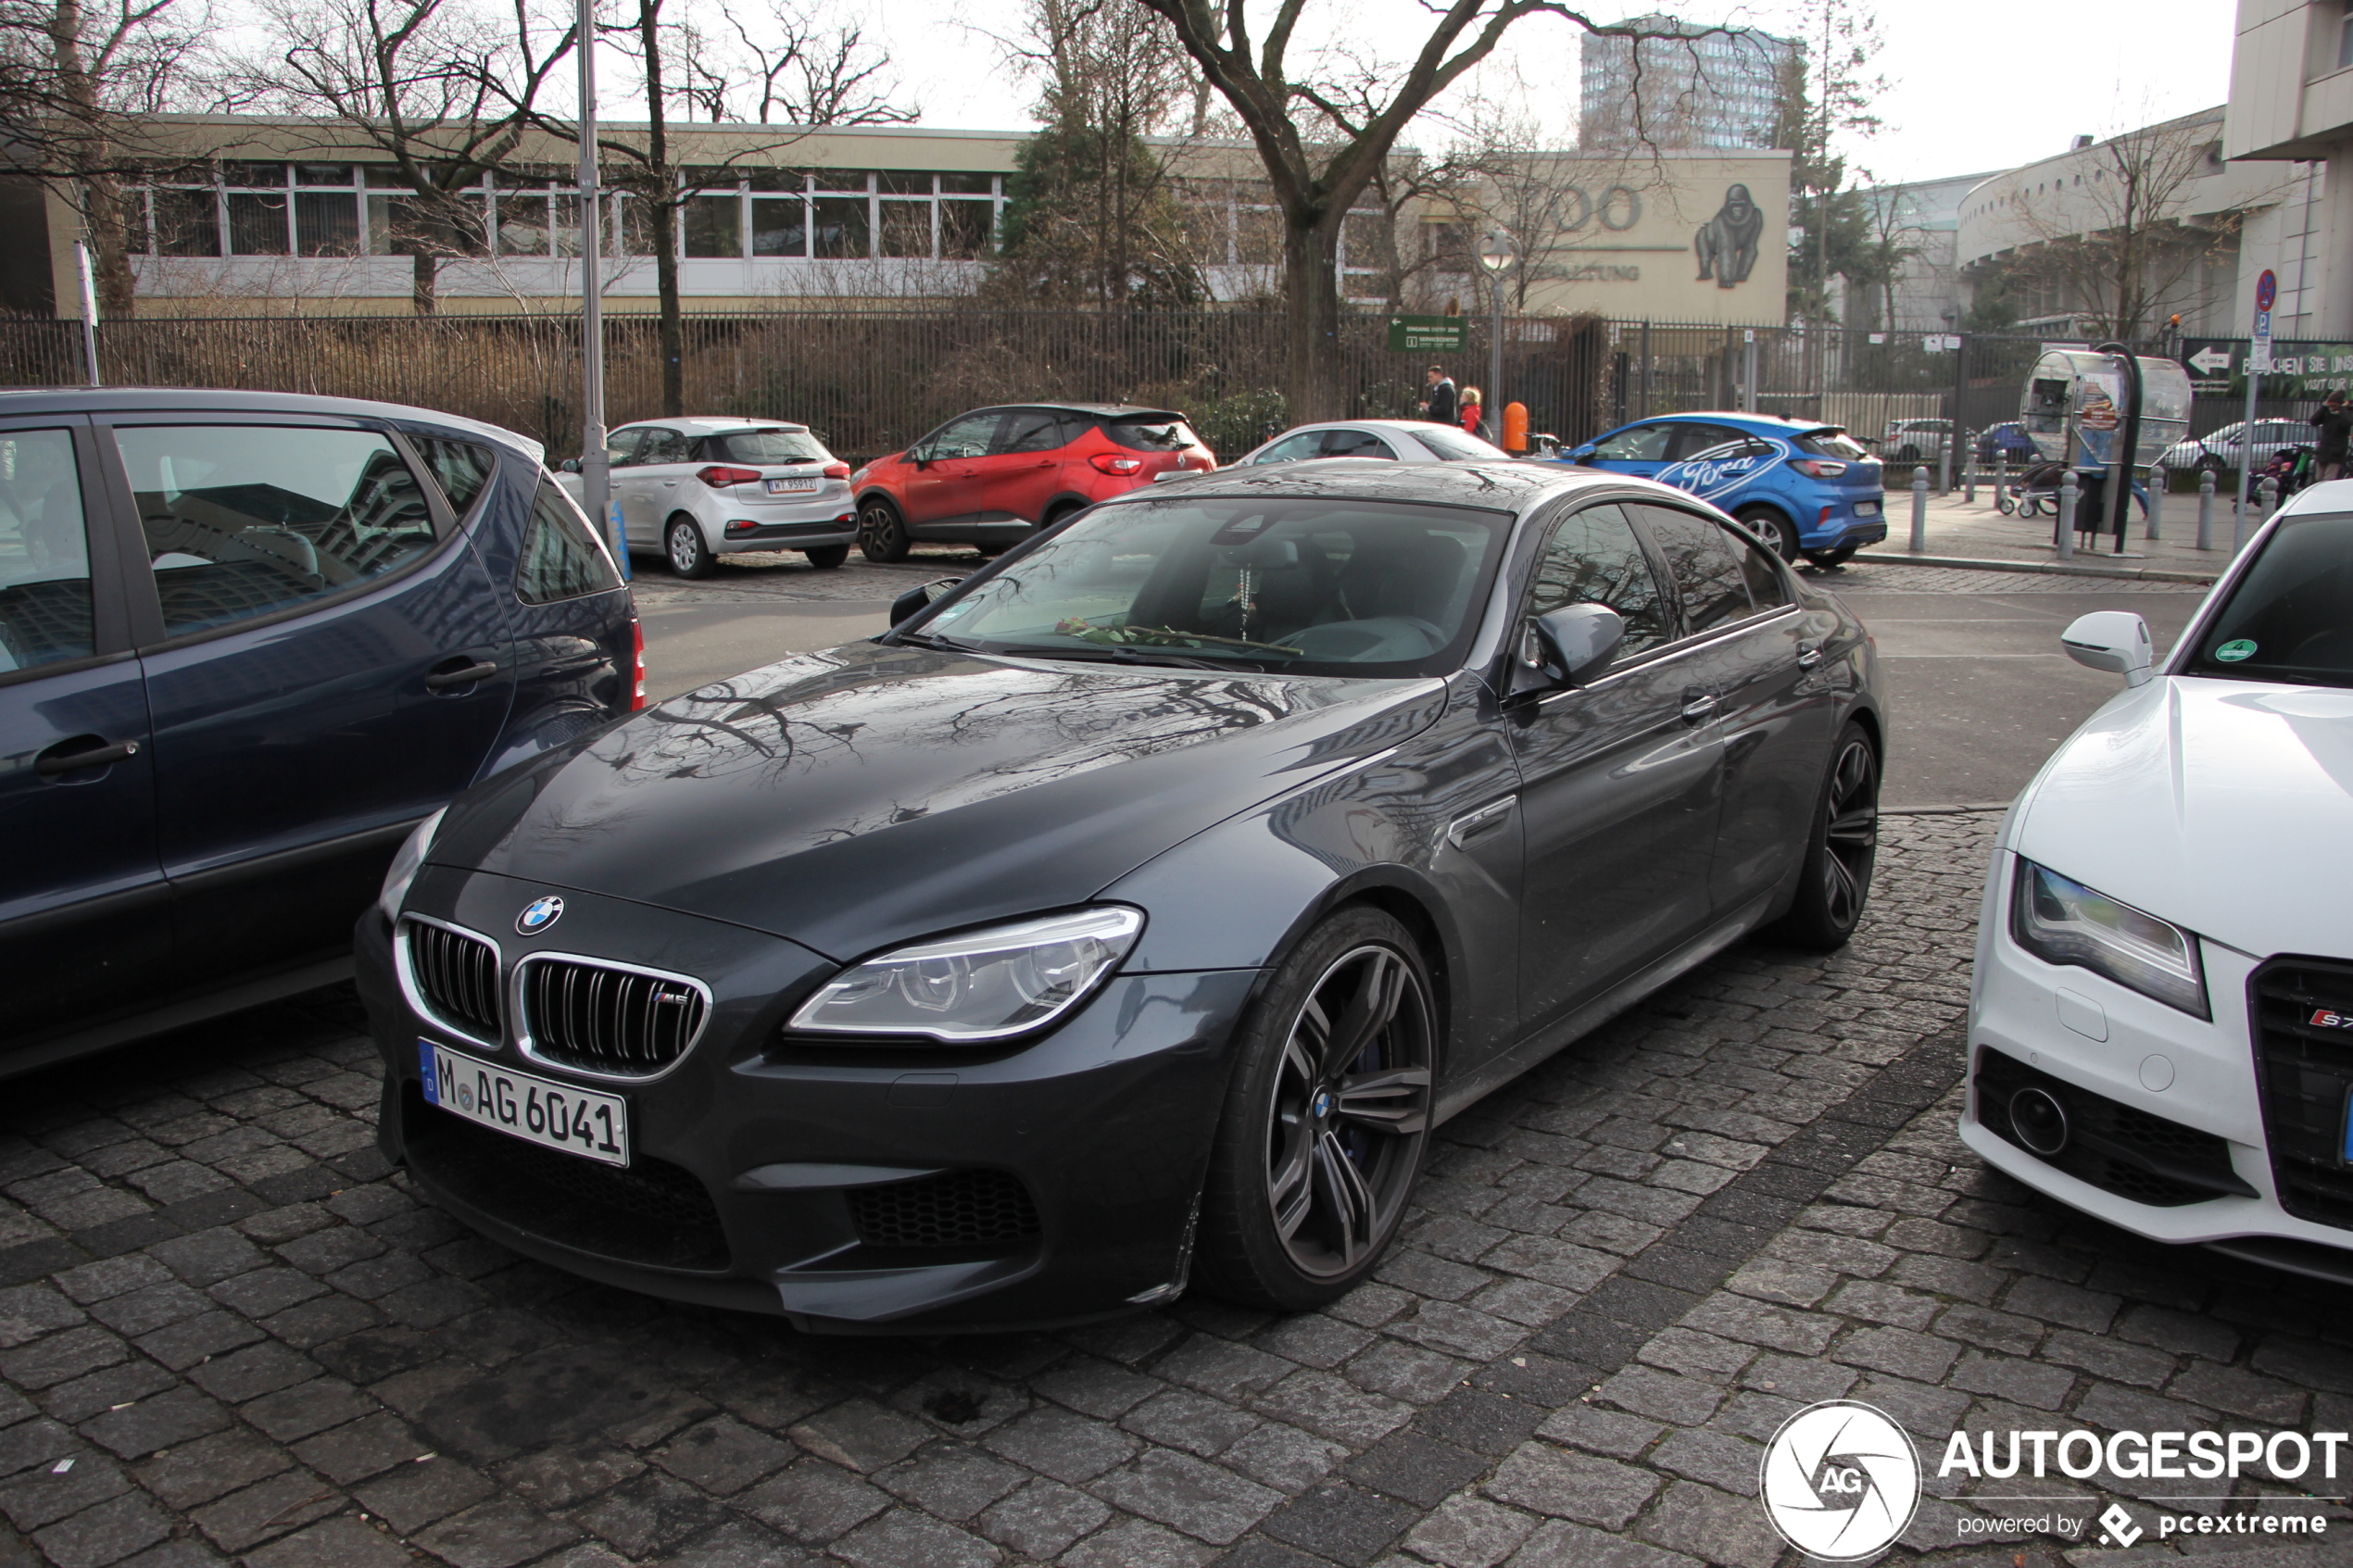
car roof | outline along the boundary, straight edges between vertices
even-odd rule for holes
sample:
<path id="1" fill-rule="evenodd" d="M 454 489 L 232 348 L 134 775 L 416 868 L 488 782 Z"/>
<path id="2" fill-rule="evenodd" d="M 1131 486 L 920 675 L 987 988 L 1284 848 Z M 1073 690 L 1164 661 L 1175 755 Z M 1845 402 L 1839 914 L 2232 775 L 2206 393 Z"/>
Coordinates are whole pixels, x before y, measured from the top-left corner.
<path id="1" fill-rule="evenodd" d="M 741 417 L 706 416 L 682 416 L 678 417 L 657 417 L 630 421 L 615 431 L 649 426 L 695 431 L 701 433 L 727 433 L 756 430 L 774 430 L 791 433 L 807 433 L 809 426 L 788 421 Z"/>
<path id="2" fill-rule="evenodd" d="M 1644 482 L 1603 470 L 1573 469 L 1557 463 L 1509 459 L 1405 464 L 1384 458 L 1338 458 L 1299 462 L 1222 469 L 1185 483 L 1176 491 L 1155 485 L 1128 492 L 1104 504 L 1115 505 L 1136 500 L 1194 499 L 1213 496 L 1317 498 L 1341 495 L 1356 499 L 1420 502 L 1519 511 L 1564 491 L 1603 485 L 1648 484 Z M 1649 486 L 1688 501 L 1690 495 L 1663 486 Z"/>
<path id="3" fill-rule="evenodd" d="M 0 416 L 65 412 L 96 414 L 125 412 L 178 411 L 266 414 L 293 413 L 387 420 L 409 425 L 423 425 L 497 441 L 525 453 L 535 464 L 544 459 L 545 448 L 536 439 L 503 427 L 446 412 L 394 403 L 296 393 L 218 389 L 120 387 L 115 388 L 0 388 Z"/>
<path id="4" fill-rule="evenodd" d="M 2353 479 L 2317 482 L 2303 488 L 2280 508 L 2279 515 L 2353 511 Z"/>
<path id="5" fill-rule="evenodd" d="M 1087 414 L 1100 418 L 1151 418 L 1181 420 L 1187 417 L 1179 411 L 1151 406 L 1076 402 L 1045 399 L 1010 404 L 988 406 L 969 410 L 959 418 L 978 413 L 1005 412 L 1026 408 L 1040 408 Z"/>
<path id="6" fill-rule="evenodd" d="M 1733 410 L 1698 410 L 1650 416 L 1632 420 L 1604 433 L 1607 434 L 1634 425 L 1662 422 L 1692 422 L 1730 423 L 1805 433 L 1827 430 L 1843 431 L 1850 428 L 1835 421 L 1824 420 L 1799 421 L 1778 416 Z"/>

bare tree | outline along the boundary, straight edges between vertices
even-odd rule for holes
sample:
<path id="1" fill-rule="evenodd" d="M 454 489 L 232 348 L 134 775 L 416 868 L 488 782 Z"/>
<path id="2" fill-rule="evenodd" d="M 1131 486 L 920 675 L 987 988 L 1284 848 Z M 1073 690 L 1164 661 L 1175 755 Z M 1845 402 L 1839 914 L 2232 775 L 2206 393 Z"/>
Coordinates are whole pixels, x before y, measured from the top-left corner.
<path id="1" fill-rule="evenodd" d="M 715 123 L 733 119 L 813 127 L 911 123 L 919 118 L 920 109 L 895 102 L 897 91 L 887 53 L 866 37 L 863 23 L 852 19 L 825 26 L 809 10 L 783 6 L 764 15 L 765 25 L 755 27 L 735 7 L 721 4 L 715 22 L 694 17 L 681 24 L 681 94 L 694 104 L 697 114 Z"/>

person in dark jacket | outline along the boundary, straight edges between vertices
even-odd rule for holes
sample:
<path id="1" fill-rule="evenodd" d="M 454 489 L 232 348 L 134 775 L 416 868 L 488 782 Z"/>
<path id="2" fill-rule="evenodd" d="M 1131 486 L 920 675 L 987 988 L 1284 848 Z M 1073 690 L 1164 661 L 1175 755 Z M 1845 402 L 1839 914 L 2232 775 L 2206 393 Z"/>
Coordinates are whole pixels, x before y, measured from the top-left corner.
<path id="1" fill-rule="evenodd" d="M 1428 370 L 1428 389 L 1422 407 L 1424 419 L 1431 422 L 1453 425 L 1459 418 L 1456 386 L 1439 364 L 1432 364 Z"/>
<path id="2" fill-rule="evenodd" d="M 2349 437 L 2353 437 L 2353 409 L 2348 409 L 2346 393 L 2333 390 L 2327 396 L 2322 408 L 2311 416 L 2309 421 L 2317 428 L 2316 453 L 2320 479 L 2325 481 L 2340 479 L 2346 475 Z"/>

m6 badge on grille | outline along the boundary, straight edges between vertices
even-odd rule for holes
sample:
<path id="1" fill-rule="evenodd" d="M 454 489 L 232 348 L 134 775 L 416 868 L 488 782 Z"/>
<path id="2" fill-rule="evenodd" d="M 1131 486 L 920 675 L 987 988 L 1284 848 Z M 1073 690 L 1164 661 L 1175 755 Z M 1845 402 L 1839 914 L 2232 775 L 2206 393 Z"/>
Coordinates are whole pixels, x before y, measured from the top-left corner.
<path id="1" fill-rule="evenodd" d="M 421 1038 L 418 1042 L 424 1099 L 437 1107 L 510 1135 L 606 1163 L 625 1167 L 630 1164 L 627 1103 L 623 1098 L 506 1069 Z"/>

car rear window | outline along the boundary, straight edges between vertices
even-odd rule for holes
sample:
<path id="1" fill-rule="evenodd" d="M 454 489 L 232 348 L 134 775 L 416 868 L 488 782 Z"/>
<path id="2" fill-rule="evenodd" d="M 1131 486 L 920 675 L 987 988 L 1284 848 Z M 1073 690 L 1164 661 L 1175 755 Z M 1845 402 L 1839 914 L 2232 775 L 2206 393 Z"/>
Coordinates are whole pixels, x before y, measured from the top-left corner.
<path id="1" fill-rule="evenodd" d="M 2200 636 L 2183 672 L 2200 676 L 2353 687 L 2353 513 L 2286 518 Z"/>
<path id="2" fill-rule="evenodd" d="M 1868 450 L 1840 429 L 1824 429 L 1804 433 L 1794 440 L 1799 449 L 1813 456 L 1847 459 L 1860 459 L 1869 457 Z"/>
<path id="3" fill-rule="evenodd" d="M 1500 448 L 1476 436 L 1443 426 L 1436 424 L 1416 428 L 1413 433 L 1416 439 L 1443 458 L 1449 460 L 1506 459 L 1510 456 Z"/>
<path id="4" fill-rule="evenodd" d="M 1150 451 L 1169 451 L 1198 445 L 1198 439 L 1184 419 L 1163 416 L 1148 416 L 1139 418 L 1123 418 L 1104 421 L 1103 430 L 1116 445 L 1134 450 Z"/>
<path id="5" fill-rule="evenodd" d="M 831 454 L 812 433 L 777 430 L 753 430 L 709 436 L 709 455 L 713 460 L 744 463 L 776 463 L 830 459 Z"/>

